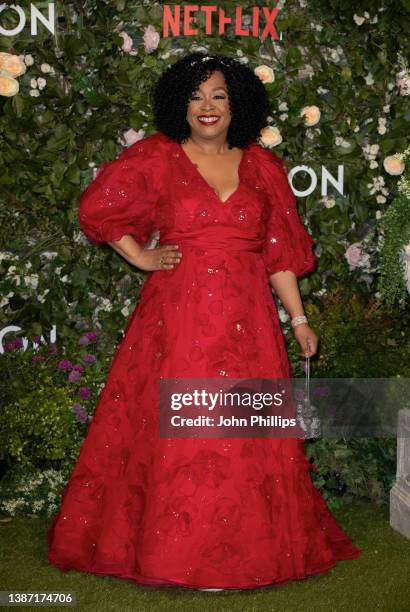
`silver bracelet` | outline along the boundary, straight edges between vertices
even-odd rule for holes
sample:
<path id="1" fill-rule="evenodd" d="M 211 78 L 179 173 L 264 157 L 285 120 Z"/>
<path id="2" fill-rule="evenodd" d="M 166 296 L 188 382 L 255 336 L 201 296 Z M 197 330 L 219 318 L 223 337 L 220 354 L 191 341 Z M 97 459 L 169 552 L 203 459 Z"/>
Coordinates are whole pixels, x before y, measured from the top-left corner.
<path id="1" fill-rule="evenodd" d="M 300 316 L 293 317 L 291 320 L 291 324 L 292 328 L 294 328 L 298 325 L 304 323 L 308 323 L 307 317 L 303 315 L 298 315 Z"/>

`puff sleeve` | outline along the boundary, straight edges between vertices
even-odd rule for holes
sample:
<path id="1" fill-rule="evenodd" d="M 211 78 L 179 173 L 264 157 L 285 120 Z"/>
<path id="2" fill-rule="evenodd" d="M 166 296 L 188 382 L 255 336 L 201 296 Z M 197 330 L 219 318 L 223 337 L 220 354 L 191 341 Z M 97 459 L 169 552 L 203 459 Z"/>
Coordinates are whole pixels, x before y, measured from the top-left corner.
<path id="1" fill-rule="evenodd" d="M 159 196 L 152 176 L 155 172 L 155 162 L 159 163 L 151 153 L 154 144 L 147 138 L 136 143 L 124 151 L 113 161 L 103 163 L 97 176 L 86 188 L 81 194 L 78 212 L 78 218 L 80 226 L 91 242 L 97 244 L 120 239 L 124 234 L 131 234 L 138 243 L 146 243 L 155 229 L 155 204 Z"/>
<path id="2" fill-rule="evenodd" d="M 270 208 L 262 254 L 268 275 L 287 270 L 293 271 L 298 278 L 314 270 L 316 263 L 316 258 L 312 251 L 314 241 L 302 223 L 298 213 L 296 199 L 288 180 L 288 168 L 280 157 L 268 150 L 263 150 L 264 162 L 261 166 L 268 192 L 270 203 Z"/>

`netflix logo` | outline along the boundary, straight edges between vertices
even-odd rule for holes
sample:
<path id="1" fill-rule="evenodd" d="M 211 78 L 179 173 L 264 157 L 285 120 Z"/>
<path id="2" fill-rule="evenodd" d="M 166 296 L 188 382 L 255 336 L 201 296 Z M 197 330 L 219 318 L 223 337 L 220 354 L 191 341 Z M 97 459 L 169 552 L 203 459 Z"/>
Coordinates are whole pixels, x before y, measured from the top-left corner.
<path id="1" fill-rule="evenodd" d="M 213 5 L 190 5 L 163 5 L 163 38 L 171 36 L 197 36 L 199 32 L 197 21 L 199 15 L 204 14 L 204 34 L 209 35 L 224 35 L 226 27 L 234 24 L 234 32 L 236 36 L 248 36 L 257 37 L 261 36 L 263 41 L 269 35 L 275 40 L 280 40 L 274 24 L 280 9 L 264 7 L 251 7 L 251 29 L 242 29 L 243 7 L 234 5 L 227 15 L 224 9 Z"/>
<path id="2" fill-rule="evenodd" d="M 196 36 L 200 33 L 198 21 L 202 23 L 204 33 L 210 36 L 215 35 L 224 36 L 227 28 L 233 29 L 235 36 L 246 36 L 259 37 L 263 40 L 269 36 L 276 40 L 280 39 L 275 27 L 275 20 L 281 9 L 255 6 L 248 9 L 246 15 L 249 19 L 250 25 L 249 29 L 243 27 L 243 7 L 233 5 L 228 11 L 215 5 L 204 5 L 176 4 L 172 5 L 164 4 L 163 9 L 163 37 L 176 36 Z M 45 16 L 32 2 L 24 8 L 19 5 L 0 3 L 0 35 L 11 37 L 21 33 L 29 19 L 31 36 L 36 36 L 38 32 L 38 22 L 52 34 L 55 35 L 55 2 L 41 3 L 42 9 L 46 8 L 49 14 Z M 17 24 L 7 28 L 1 23 L 1 19 L 7 13 L 17 17 Z"/>

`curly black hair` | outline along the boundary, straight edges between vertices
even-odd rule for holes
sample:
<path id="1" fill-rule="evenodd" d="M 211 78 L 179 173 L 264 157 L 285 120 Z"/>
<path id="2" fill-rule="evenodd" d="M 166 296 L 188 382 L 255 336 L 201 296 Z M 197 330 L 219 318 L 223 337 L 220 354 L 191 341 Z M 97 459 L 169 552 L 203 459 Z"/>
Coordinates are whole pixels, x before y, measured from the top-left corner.
<path id="1" fill-rule="evenodd" d="M 199 52 L 194 52 L 179 59 L 166 69 L 154 86 L 153 95 L 153 109 L 156 128 L 169 138 L 180 143 L 186 141 L 190 134 L 191 128 L 186 118 L 189 99 L 202 82 L 206 81 L 215 70 L 221 71 L 224 76 L 228 92 L 230 111 L 232 116 L 227 135 L 227 139 L 229 148 L 236 147 L 243 148 L 258 138 L 261 130 L 266 124 L 267 118 L 271 111 L 269 97 L 263 84 L 251 68 L 234 58 L 219 54 L 207 54 Z"/>

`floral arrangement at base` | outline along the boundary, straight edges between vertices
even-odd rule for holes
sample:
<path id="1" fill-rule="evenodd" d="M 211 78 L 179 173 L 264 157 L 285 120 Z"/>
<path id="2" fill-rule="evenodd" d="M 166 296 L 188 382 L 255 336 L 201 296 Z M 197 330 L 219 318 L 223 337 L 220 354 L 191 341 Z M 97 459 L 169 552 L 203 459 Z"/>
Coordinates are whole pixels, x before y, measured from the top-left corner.
<path id="1" fill-rule="evenodd" d="M 36 516 L 41 515 L 52 516 L 58 509 L 60 503 L 61 493 L 66 483 L 72 464 L 67 462 L 65 469 L 57 469 L 19 470 L 8 472 L 0 483 L 0 515 L 9 516 Z"/>
<path id="2" fill-rule="evenodd" d="M 78 453 L 98 402 L 98 398 L 105 380 L 110 358 L 97 344 L 99 334 L 92 329 L 83 333 L 63 349 L 55 344 L 40 344 L 39 337 L 31 348 L 25 348 L 23 339 L 19 337 L 6 343 L 3 354 L 0 358 L 3 376 L 0 393 L 0 467 L 3 471 L 17 467 L 26 469 L 59 467 L 69 453 Z"/>

